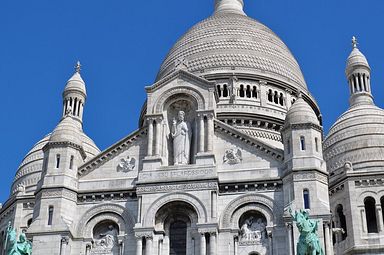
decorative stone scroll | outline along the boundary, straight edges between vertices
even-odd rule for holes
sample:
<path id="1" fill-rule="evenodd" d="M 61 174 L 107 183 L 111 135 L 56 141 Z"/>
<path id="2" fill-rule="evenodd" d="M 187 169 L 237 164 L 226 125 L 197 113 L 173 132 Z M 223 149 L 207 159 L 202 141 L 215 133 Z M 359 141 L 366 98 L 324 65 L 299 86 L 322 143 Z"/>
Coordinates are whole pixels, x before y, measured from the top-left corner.
<path id="1" fill-rule="evenodd" d="M 231 148 L 233 149 L 227 149 L 223 157 L 223 162 L 229 164 L 229 165 L 233 165 L 241 163 L 243 159 L 242 157 L 242 153 L 240 149 L 236 148 Z"/>
<path id="2" fill-rule="evenodd" d="M 128 172 L 133 171 L 136 165 L 136 159 L 132 157 L 132 158 L 129 156 L 127 156 L 125 160 L 125 158 L 120 159 L 120 163 L 117 166 L 117 171 L 120 172 Z"/>

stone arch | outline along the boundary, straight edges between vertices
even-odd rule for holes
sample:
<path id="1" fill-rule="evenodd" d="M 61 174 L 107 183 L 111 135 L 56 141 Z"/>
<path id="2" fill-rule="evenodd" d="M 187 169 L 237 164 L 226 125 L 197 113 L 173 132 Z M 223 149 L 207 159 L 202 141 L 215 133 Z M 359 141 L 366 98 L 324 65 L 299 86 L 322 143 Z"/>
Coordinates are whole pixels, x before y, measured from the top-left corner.
<path id="1" fill-rule="evenodd" d="M 181 86 L 183 87 L 172 88 L 164 92 L 159 98 L 154 105 L 153 113 L 156 114 L 160 114 L 163 112 L 164 108 L 164 104 L 167 100 L 173 96 L 180 94 L 180 95 L 184 95 L 188 96 L 193 99 L 196 103 L 197 105 L 197 109 L 201 110 L 205 109 L 206 103 L 204 98 L 202 94 L 198 91 L 189 87 Z"/>
<path id="2" fill-rule="evenodd" d="M 269 208 L 262 204 L 258 204 L 254 203 L 253 204 L 249 204 L 242 207 L 235 211 L 232 216 L 231 223 L 231 228 L 234 229 L 240 228 L 238 224 L 242 215 L 250 211 L 256 211 L 264 215 L 267 220 L 268 226 L 273 226 L 273 215 Z"/>
<path id="3" fill-rule="evenodd" d="M 258 194 L 248 194 L 238 197 L 231 201 L 228 205 L 224 210 L 220 218 L 220 228 L 230 228 L 234 227 L 233 223 L 234 217 L 239 217 L 234 213 L 239 210 L 244 210 L 253 208 L 257 210 L 262 211 L 269 222 L 275 222 L 274 218 L 279 218 L 279 215 L 274 215 L 273 211 L 277 211 L 276 208 L 277 207 L 274 203 L 272 199 L 264 195 Z"/>
<path id="4" fill-rule="evenodd" d="M 360 205 L 364 205 L 364 201 L 366 197 L 372 197 L 376 200 L 378 200 L 377 194 L 378 195 L 375 191 L 369 190 L 366 191 L 365 191 L 361 193 L 360 193 L 357 203 Z"/>
<path id="5" fill-rule="evenodd" d="M 110 220 L 114 221 L 119 224 L 120 230 L 124 231 L 125 233 L 132 232 L 135 223 L 135 219 L 130 211 L 122 206 L 114 204 L 107 204 L 97 205 L 87 211 L 81 218 L 77 225 L 76 231 L 77 237 L 82 237 L 86 234 L 89 234 L 89 229 L 94 229 L 90 226 L 94 225 L 103 220 Z"/>
<path id="6" fill-rule="evenodd" d="M 174 193 L 164 195 L 152 203 L 148 209 L 143 219 L 143 227 L 154 227 L 155 221 L 157 211 L 165 205 L 171 202 L 175 202 L 179 201 L 184 202 L 191 205 L 195 210 L 198 216 L 198 223 L 203 223 L 207 221 L 207 211 L 204 205 L 199 198 L 187 193 L 176 192 Z"/>

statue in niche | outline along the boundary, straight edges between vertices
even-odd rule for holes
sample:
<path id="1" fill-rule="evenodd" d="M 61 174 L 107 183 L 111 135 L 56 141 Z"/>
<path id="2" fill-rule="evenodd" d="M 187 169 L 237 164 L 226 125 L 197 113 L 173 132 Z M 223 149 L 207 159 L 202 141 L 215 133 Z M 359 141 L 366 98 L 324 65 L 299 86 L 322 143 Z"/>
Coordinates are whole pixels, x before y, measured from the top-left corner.
<path id="1" fill-rule="evenodd" d="M 98 239 L 93 241 L 92 250 L 91 249 L 91 254 L 103 254 L 107 255 L 112 254 L 110 255 L 115 254 L 116 250 L 117 248 L 118 250 L 118 239 L 117 241 L 118 232 L 116 228 L 112 225 L 109 225 L 107 231 L 98 235 Z"/>
<path id="2" fill-rule="evenodd" d="M 267 239 L 266 236 L 266 226 L 265 222 L 266 221 L 261 218 L 256 218 L 252 216 L 250 218 L 246 219 L 241 227 L 241 241 L 244 242 L 253 242 L 260 243 Z"/>
<path id="3" fill-rule="evenodd" d="M 178 120 L 173 119 L 172 124 L 171 136 L 173 137 L 173 142 L 174 165 L 185 165 L 189 164 L 190 160 L 190 150 L 192 131 L 189 123 L 185 121 L 185 111 L 178 111 Z"/>

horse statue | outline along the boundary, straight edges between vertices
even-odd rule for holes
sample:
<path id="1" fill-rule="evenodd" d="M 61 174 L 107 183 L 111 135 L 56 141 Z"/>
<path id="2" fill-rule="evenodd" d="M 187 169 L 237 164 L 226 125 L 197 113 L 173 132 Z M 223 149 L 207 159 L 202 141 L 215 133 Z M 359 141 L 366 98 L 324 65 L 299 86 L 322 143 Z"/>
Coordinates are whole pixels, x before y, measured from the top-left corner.
<path id="1" fill-rule="evenodd" d="M 300 233 L 299 240 L 297 244 L 297 255 L 324 255 L 324 252 L 321 246 L 317 232 L 318 228 L 318 221 L 313 220 L 309 219 L 309 215 L 307 211 L 303 210 L 297 211 L 293 214 L 292 210 L 290 207 L 289 212 L 291 216 L 296 223 L 296 225 Z"/>
<path id="2" fill-rule="evenodd" d="M 7 230 L 7 234 L 5 243 L 6 255 L 31 255 L 32 253 L 32 246 L 31 242 L 27 240 L 25 233 L 21 233 L 19 236 L 19 240 L 17 240 L 17 234 L 15 229 L 11 227 L 11 223 L 9 222 Z"/>

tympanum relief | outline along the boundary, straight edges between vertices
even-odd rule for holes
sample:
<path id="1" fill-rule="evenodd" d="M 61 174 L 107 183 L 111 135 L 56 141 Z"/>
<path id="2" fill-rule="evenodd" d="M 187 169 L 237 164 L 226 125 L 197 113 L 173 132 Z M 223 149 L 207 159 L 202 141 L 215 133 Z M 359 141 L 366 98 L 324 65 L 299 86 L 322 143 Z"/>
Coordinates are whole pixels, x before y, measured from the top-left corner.
<path id="1" fill-rule="evenodd" d="M 91 255 L 115 255 L 119 254 L 118 239 L 118 227 L 112 224 L 107 225 L 103 225 L 98 227 L 97 226 L 94 232 L 94 236 L 91 249 L 90 252 Z"/>

